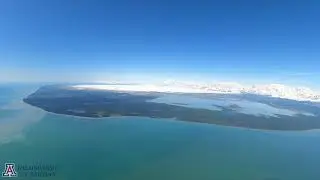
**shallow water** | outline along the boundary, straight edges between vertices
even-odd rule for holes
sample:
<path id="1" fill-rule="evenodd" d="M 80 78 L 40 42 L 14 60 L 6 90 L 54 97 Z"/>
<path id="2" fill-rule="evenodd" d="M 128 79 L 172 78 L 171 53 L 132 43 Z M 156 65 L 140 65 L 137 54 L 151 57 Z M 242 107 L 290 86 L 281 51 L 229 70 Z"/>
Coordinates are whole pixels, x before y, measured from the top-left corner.
<path id="1" fill-rule="evenodd" d="M 186 96 L 184 95 L 165 95 L 155 99 L 149 101 L 151 102 L 162 103 L 187 107 L 196 108 L 200 108 L 218 111 L 221 111 L 223 107 L 229 108 L 235 105 L 239 108 L 233 109 L 240 113 L 258 116 L 271 116 L 275 117 L 279 115 L 295 116 L 300 114 L 309 116 L 313 116 L 313 114 L 309 113 L 297 112 L 292 110 L 276 108 L 266 104 L 261 103 L 242 99 L 228 98 L 227 97 L 223 98 L 219 98 L 213 99 L 214 98 L 206 99 Z"/>

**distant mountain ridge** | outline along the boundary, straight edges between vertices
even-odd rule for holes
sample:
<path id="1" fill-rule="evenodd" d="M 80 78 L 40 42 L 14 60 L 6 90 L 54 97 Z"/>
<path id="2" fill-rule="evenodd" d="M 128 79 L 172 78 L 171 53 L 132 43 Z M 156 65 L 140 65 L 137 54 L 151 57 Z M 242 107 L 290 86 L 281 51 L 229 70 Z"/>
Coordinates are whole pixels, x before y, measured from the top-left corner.
<path id="1" fill-rule="evenodd" d="M 210 84 L 208 83 L 204 84 L 178 83 L 176 82 L 172 85 L 177 85 L 197 89 L 201 89 L 208 92 L 214 91 L 212 92 L 229 93 L 248 93 L 253 94 L 266 95 L 274 97 L 289 99 L 301 101 L 313 101 L 320 102 L 320 93 L 312 90 L 306 87 L 294 87 L 288 86 L 281 84 L 276 84 L 256 85 L 246 86 L 236 83 L 214 83 Z M 169 82 L 165 84 L 170 85 Z"/>
<path id="2" fill-rule="evenodd" d="M 112 90 L 137 91 L 163 92 L 190 93 L 204 93 L 235 94 L 239 94 L 244 93 L 262 95 L 275 97 L 280 98 L 301 101 L 320 102 L 320 93 L 305 87 L 293 87 L 280 84 L 253 85 L 246 86 L 236 83 L 202 83 L 190 82 L 168 81 L 164 81 L 166 82 L 155 84 L 143 84 L 121 85 L 117 84 L 111 85 L 99 84 L 101 85 L 76 85 L 72 87 L 79 89 L 89 89 Z"/>

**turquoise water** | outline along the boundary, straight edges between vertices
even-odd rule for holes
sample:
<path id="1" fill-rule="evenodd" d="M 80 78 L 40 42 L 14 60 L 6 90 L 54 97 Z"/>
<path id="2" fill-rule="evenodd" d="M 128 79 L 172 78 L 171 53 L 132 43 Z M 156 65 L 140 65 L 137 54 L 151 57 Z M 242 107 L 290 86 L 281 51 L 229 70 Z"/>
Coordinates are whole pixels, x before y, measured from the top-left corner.
<path id="1" fill-rule="evenodd" d="M 56 177 L 42 179 L 56 179 L 67 180 L 71 179 L 82 180 L 100 179 L 107 180 L 175 180 L 179 179 L 186 180 L 301 180 L 320 180 L 320 131 L 289 132 L 263 131 L 182 122 L 170 120 L 135 117 L 105 118 L 95 120 L 47 113 L 39 109 L 14 103 L 8 99 L 7 103 L 14 111 L 0 117 L 0 137 L 7 137 L 0 145 L 0 168 L 3 169 L 5 162 L 14 162 L 18 164 L 40 162 L 57 165 Z M 6 113 L 10 108 L 1 109 L 0 114 Z M 12 121 L 8 120 L 7 116 L 13 116 Z M 16 121 L 15 117 L 21 117 Z"/>

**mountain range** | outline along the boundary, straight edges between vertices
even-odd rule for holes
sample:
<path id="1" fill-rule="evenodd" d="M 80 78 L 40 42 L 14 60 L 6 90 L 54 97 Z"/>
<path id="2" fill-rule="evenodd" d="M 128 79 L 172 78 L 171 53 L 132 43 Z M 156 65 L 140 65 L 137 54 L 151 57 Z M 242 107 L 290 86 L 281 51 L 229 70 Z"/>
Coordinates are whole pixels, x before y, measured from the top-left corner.
<path id="1" fill-rule="evenodd" d="M 163 83 L 149 84 L 128 84 L 124 85 L 118 84 L 99 84 L 89 85 L 85 84 L 79 85 L 75 85 L 72 87 L 79 89 L 89 89 L 112 90 L 134 91 L 157 92 L 187 93 L 202 93 L 237 94 L 254 94 L 294 100 L 299 101 L 303 101 L 320 102 L 320 93 L 310 89 L 306 87 L 294 87 L 281 84 L 252 85 L 247 86 L 236 83 L 209 83 L 187 82 L 183 82 L 175 81 L 169 80 L 171 81 L 164 81 Z"/>

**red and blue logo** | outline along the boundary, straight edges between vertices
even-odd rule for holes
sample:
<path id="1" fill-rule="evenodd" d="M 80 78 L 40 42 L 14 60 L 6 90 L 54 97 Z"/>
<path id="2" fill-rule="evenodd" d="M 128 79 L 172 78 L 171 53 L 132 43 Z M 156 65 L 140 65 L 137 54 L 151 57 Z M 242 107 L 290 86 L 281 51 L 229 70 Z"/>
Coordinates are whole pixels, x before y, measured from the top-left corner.
<path id="1" fill-rule="evenodd" d="M 5 166 L 5 168 L 2 174 L 2 177 L 17 177 L 18 175 L 15 170 L 15 164 L 13 163 L 6 163 Z"/>

